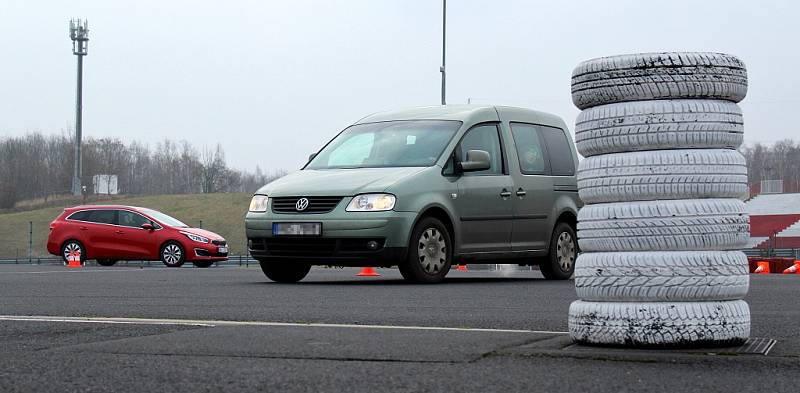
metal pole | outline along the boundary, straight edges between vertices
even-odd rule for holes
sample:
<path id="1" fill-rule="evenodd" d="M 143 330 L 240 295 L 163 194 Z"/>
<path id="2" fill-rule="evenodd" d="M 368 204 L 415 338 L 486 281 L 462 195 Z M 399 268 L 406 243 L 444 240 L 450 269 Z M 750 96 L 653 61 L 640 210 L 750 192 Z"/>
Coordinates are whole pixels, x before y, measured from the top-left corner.
<path id="1" fill-rule="evenodd" d="M 29 246 L 28 251 L 29 263 L 32 263 L 32 240 L 33 228 L 32 221 L 29 221 Z"/>
<path id="2" fill-rule="evenodd" d="M 446 106 L 446 93 L 445 95 L 446 87 L 446 72 L 445 68 L 446 38 L 446 0 L 443 0 L 443 13 L 442 36 L 443 40 L 442 51 L 442 64 L 440 68 L 441 76 L 441 104 Z"/>
<path id="3" fill-rule="evenodd" d="M 81 182 L 82 169 L 81 160 L 82 119 L 82 63 L 83 55 L 77 55 L 77 78 L 76 101 L 76 138 L 74 155 L 75 155 L 73 183 L 72 186 L 73 195 L 78 196 L 82 195 Z"/>

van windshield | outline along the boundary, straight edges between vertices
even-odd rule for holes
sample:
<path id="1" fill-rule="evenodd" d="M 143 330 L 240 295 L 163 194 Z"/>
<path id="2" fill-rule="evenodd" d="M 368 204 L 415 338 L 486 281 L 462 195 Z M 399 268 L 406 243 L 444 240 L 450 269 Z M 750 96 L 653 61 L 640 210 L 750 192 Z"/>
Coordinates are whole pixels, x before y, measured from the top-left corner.
<path id="1" fill-rule="evenodd" d="M 436 161 L 461 125 L 461 121 L 437 120 L 409 120 L 362 124 L 351 126 L 342 132 L 333 140 L 307 165 L 306 169 L 367 168 L 386 167 L 409 167 L 432 166 Z"/>

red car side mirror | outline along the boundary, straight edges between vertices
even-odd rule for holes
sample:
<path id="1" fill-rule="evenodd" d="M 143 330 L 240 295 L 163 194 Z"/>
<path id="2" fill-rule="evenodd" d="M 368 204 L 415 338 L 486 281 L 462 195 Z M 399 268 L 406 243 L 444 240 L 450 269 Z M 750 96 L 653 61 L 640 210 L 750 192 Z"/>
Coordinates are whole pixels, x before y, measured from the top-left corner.
<path id="1" fill-rule="evenodd" d="M 154 226 L 152 224 L 146 223 L 141 225 L 141 228 L 147 230 L 154 230 Z"/>

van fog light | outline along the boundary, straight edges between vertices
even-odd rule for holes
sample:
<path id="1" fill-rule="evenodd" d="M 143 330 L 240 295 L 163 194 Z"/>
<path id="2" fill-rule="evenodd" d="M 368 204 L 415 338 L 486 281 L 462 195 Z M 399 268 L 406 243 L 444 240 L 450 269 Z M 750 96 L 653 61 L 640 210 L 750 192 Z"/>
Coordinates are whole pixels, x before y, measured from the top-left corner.
<path id="1" fill-rule="evenodd" d="M 371 250 L 377 250 L 379 246 L 378 242 L 374 241 L 369 241 L 367 244 L 367 248 Z"/>

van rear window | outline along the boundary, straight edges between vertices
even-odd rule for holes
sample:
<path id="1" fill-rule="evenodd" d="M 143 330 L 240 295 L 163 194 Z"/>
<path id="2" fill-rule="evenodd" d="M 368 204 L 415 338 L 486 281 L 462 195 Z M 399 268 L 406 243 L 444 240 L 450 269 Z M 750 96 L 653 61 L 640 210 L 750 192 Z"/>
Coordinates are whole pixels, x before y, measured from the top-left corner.
<path id="1" fill-rule="evenodd" d="M 551 174 L 555 176 L 573 176 L 575 173 L 575 169 L 572 151 L 570 147 L 564 130 L 557 128 L 542 126 L 540 128 L 541 134 L 544 138 L 547 147 L 551 170 Z"/>

